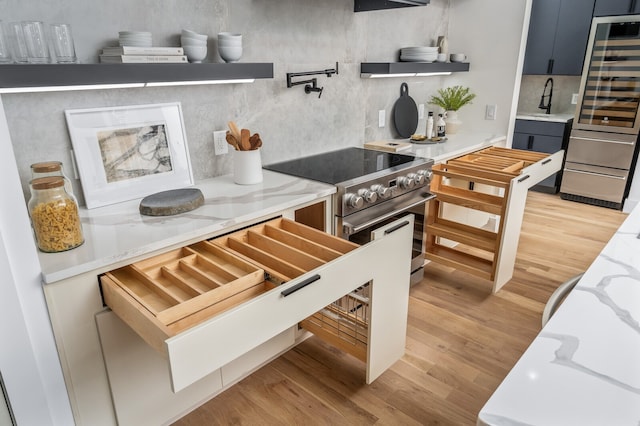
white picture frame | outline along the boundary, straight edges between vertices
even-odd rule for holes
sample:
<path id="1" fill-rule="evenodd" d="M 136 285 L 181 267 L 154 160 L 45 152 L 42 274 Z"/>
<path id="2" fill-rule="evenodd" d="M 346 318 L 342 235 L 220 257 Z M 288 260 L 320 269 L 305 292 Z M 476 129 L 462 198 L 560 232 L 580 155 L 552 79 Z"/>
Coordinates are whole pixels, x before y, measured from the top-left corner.
<path id="1" fill-rule="evenodd" d="M 64 110 L 71 139 L 76 165 L 82 186 L 86 207 L 90 209 L 144 197 L 157 192 L 191 186 L 194 182 L 180 102 L 157 104 Z"/>

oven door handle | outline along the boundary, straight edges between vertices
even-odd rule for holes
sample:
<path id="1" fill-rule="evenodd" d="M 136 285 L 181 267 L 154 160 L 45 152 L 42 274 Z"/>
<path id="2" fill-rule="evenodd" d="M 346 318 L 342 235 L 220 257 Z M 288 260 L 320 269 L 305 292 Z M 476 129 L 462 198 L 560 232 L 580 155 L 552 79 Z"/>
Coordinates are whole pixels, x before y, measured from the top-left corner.
<path id="1" fill-rule="evenodd" d="M 404 211 L 424 203 L 436 197 L 434 194 L 426 193 L 425 196 L 416 201 L 407 204 L 377 216 L 373 219 L 366 221 L 362 223 L 354 224 L 347 221 L 343 221 L 343 233 L 346 235 L 351 235 L 387 219 L 396 215 L 400 212 Z"/>

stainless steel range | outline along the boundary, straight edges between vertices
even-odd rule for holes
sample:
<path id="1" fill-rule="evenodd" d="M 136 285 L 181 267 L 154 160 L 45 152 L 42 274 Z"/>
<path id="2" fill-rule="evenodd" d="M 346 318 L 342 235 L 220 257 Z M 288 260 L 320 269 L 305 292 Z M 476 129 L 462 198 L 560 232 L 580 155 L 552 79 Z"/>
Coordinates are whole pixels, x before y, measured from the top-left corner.
<path id="1" fill-rule="evenodd" d="M 264 166 L 266 169 L 335 185 L 338 189 L 332 201 L 334 235 L 362 244 L 368 242 L 371 237 L 371 231 L 407 213 L 413 213 L 415 217 L 414 241 L 412 267 L 412 283 L 422 279 L 422 273 L 424 246 L 423 230 L 425 209 L 425 203 L 435 196 L 429 192 L 429 185 L 433 160 L 402 154 L 369 150 L 351 147 Z"/>

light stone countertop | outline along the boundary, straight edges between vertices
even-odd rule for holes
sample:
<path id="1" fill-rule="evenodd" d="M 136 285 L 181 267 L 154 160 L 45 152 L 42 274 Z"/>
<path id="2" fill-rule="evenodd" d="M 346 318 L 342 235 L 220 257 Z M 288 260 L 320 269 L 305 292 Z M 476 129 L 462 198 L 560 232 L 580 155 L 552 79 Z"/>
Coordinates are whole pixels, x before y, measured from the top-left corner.
<path id="1" fill-rule="evenodd" d="M 573 113 L 566 113 L 550 114 L 538 113 L 518 112 L 515 119 L 530 120 L 539 121 L 556 122 L 565 123 L 574 118 L 575 114 Z"/>
<path id="2" fill-rule="evenodd" d="M 640 421 L 640 238 L 640 205 L 634 209 L 543 329 L 535 339 L 480 412 L 478 418 L 478 425 L 638 425 Z"/>
<path id="3" fill-rule="evenodd" d="M 204 205 L 192 211 L 172 216 L 144 216 L 139 213 L 139 199 L 89 210 L 81 207 L 80 213 L 85 241 L 80 247 L 61 253 L 38 253 L 44 282 L 51 283 L 86 272 L 98 269 L 196 239 L 204 239 L 207 235 L 220 232 L 235 225 L 255 220 L 335 193 L 335 186 L 298 178 L 274 172 L 263 170 L 264 182 L 253 185 L 236 185 L 231 174 L 199 182 L 194 186 L 202 191 L 205 199 Z"/>

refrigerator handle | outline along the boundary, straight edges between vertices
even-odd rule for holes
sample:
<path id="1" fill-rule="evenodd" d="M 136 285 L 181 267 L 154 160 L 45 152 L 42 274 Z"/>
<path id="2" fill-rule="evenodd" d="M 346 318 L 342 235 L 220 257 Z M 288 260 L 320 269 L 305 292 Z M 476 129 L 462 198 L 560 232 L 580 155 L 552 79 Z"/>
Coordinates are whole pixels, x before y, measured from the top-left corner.
<path id="1" fill-rule="evenodd" d="M 527 148 L 528 150 L 532 150 L 534 139 L 534 135 L 529 135 L 528 137 Z"/>

